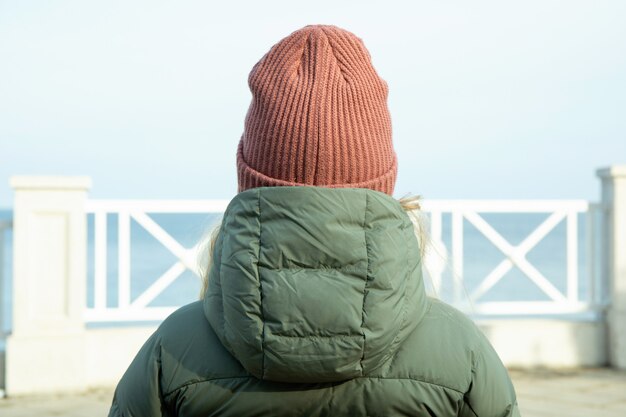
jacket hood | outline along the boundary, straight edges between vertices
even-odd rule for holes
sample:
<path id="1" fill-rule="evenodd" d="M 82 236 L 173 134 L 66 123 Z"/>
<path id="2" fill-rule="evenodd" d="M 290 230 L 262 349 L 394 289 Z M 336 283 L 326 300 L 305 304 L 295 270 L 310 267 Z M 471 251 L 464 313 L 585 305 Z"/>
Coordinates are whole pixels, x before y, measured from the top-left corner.
<path id="1" fill-rule="evenodd" d="M 208 289 L 203 302 L 205 315 L 223 345 L 251 374 L 262 380 L 313 383 L 345 380 L 367 375 L 388 361 L 425 314 L 427 301 L 422 278 L 420 253 L 412 222 L 396 200 L 381 192 L 357 188 L 290 187 L 263 187 L 248 190 L 237 195 L 228 205 L 214 249 Z"/>

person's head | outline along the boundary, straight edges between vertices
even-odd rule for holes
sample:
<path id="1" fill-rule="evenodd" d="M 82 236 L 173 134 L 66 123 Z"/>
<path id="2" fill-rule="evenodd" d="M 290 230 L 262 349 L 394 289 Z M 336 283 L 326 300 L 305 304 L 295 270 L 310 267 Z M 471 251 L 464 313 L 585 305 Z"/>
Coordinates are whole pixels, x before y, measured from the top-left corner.
<path id="1" fill-rule="evenodd" d="M 237 148 L 238 192 L 265 186 L 313 186 L 335 188 L 366 188 L 385 193 L 392 197 L 397 175 L 397 158 L 393 147 L 391 119 L 387 104 L 388 84 L 378 75 L 371 62 L 371 57 L 362 40 L 349 31 L 330 25 L 309 25 L 294 32 L 274 45 L 253 67 L 248 78 L 252 100 L 245 119 L 244 130 Z M 200 245 L 200 267 L 203 278 L 202 297 L 207 286 L 210 255 L 219 230 L 219 225 Z M 400 205 L 413 217 L 422 252 L 426 240 L 422 220 L 415 215 L 419 208 L 419 196 L 409 196 L 399 200 Z"/>
<path id="2" fill-rule="evenodd" d="M 373 67 L 370 55 L 361 39 L 346 30 L 331 25 L 309 25 L 292 33 L 273 46 L 252 69 L 248 79 L 252 100 L 245 121 L 244 129 L 237 151 L 238 191 L 263 186 L 306 186 L 367 188 L 393 195 L 397 173 L 397 159 L 393 148 L 391 120 L 387 104 L 388 86 Z"/>

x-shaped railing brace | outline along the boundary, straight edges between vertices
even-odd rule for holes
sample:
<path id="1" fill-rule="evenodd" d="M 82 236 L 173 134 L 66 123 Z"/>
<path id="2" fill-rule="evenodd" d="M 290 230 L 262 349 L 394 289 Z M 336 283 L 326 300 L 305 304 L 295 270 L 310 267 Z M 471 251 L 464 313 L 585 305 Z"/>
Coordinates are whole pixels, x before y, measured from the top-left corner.
<path id="1" fill-rule="evenodd" d="M 540 272 L 526 259 L 526 255 L 533 248 L 559 223 L 567 216 L 566 212 L 554 212 L 517 246 L 513 246 L 479 215 L 474 212 L 464 212 L 463 216 L 471 223 L 507 257 L 497 265 L 471 294 L 470 299 L 475 301 L 482 296 L 491 288 L 503 278 L 506 273 L 516 266 L 549 297 L 556 301 L 566 301 L 566 297 Z"/>

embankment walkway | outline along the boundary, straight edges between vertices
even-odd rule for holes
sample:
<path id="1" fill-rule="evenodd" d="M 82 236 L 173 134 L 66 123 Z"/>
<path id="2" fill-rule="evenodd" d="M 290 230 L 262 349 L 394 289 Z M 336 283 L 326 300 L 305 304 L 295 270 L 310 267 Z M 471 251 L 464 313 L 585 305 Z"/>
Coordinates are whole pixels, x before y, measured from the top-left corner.
<path id="1" fill-rule="evenodd" d="M 586 369 L 580 370 L 554 371 L 550 370 L 540 371 L 526 371 L 512 370 L 511 375 L 515 384 L 523 417 L 626 417 L 626 372 L 606 369 Z M 89 417 L 106 416 L 112 396 L 112 389 L 93 390 L 85 394 L 8 398 L 0 400 L 0 416 L 5 417 L 50 417 L 54 416 L 73 417 Z"/>

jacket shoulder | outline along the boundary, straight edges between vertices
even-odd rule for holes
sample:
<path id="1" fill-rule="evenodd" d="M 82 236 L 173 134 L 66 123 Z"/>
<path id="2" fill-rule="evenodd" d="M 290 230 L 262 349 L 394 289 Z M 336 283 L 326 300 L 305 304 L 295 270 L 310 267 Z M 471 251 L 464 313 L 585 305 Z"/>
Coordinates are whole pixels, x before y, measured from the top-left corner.
<path id="1" fill-rule="evenodd" d="M 391 376 L 412 379 L 434 384 L 463 393 L 468 391 L 472 382 L 475 357 L 484 347 L 485 343 L 489 343 L 475 324 L 464 314 L 450 305 L 436 299 L 429 298 L 429 308 L 418 326 L 407 338 L 401 346 L 392 362 L 380 371 Z"/>
<path id="2" fill-rule="evenodd" d="M 161 376 L 162 393 L 164 397 L 174 393 L 180 388 L 193 383 L 215 379 L 244 377 L 249 375 L 240 364 L 222 345 L 205 316 L 202 306 L 202 302 L 198 301 L 182 307 L 170 315 L 159 327 L 156 332 L 160 344 Z"/>
<path id="3" fill-rule="evenodd" d="M 405 342 L 394 361 L 390 371 L 397 375 L 406 372 L 405 376 L 456 391 L 463 394 L 464 402 L 464 412 L 470 415 L 487 416 L 492 415 L 519 416 L 514 389 L 506 369 L 486 337 L 472 320 L 454 307 L 435 299 L 429 299 L 430 306 L 421 323 Z"/>

